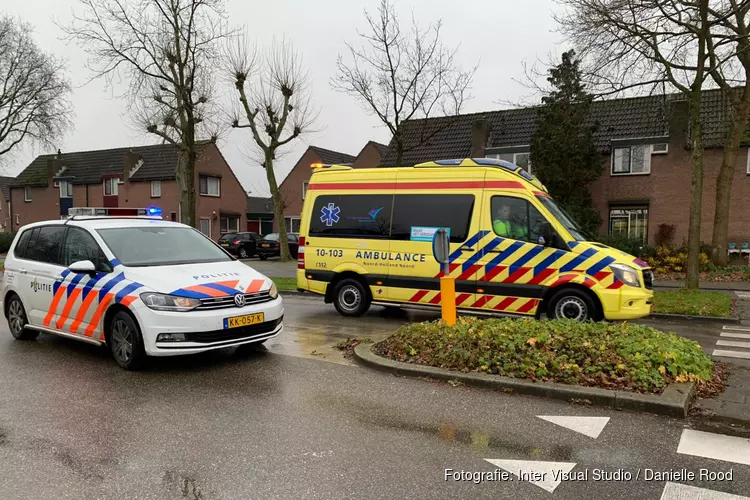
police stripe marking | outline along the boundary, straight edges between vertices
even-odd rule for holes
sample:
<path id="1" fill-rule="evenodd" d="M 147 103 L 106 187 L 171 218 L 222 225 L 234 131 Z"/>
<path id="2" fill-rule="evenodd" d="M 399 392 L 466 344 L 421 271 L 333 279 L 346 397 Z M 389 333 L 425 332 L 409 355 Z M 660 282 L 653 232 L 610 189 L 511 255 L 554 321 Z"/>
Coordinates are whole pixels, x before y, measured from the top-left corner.
<path id="1" fill-rule="evenodd" d="M 62 297 L 66 291 L 66 286 L 60 286 L 54 296 L 50 306 L 46 315 L 43 321 L 44 326 L 49 326 L 56 311 L 58 305 Z"/>
<path id="2" fill-rule="evenodd" d="M 103 273 L 100 273 L 89 279 L 83 287 L 82 297 L 85 301 L 93 289 L 96 283 L 107 275 Z"/>
<path id="3" fill-rule="evenodd" d="M 115 303 L 121 303 L 124 298 L 143 286 L 139 283 L 134 282 L 129 284 L 120 290 L 115 296 Z"/>
<path id="4" fill-rule="evenodd" d="M 90 293 L 84 300 L 70 328 L 70 332 L 75 334 L 76 333 L 92 303 L 93 303 L 97 296 L 98 295 L 94 293 Z"/>
<path id="5" fill-rule="evenodd" d="M 121 265 L 121 262 L 117 259 L 116 258 L 109 261 L 109 262 L 112 267 L 115 268 Z"/>
<path id="6" fill-rule="evenodd" d="M 265 280 L 260 279 L 262 280 L 254 280 L 250 283 L 245 292 L 246 293 L 253 293 L 257 292 L 261 289 L 265 282 Z"/>
<path id="7" fill-rule="evenodd" d="M 569 272 L 574 270 L 578 266 L 590 258 L 598 253 L 595 249 L 588 249 L 582 253 L 560 268 L 560 272 Z"/>
<path id="8" fill-rule="evenodd" d="M 85 275 L 83 274 L 77 274 L 71 281 L 68 287 L 67 291 L 67 295 L 69 298 L 71 294 L 76 288 L 79 283 Z"/>
<path id="9" fill-rule="evenodd" d="M 93 316 L 91 321 L 85 331 L 85 336 L 89 337 L 93 336 L 94 332 L 97 328 L 101 320 L 103 314 L 112 301 L 114 297 L 114 293 L 107 293 L 104 297 L 100 302 Z"/>
<path id="10" fill-rule="evenodd" d="M 111 279 L 100 289 L 98 294 L 100 302 L 101 302 L 103 298 L 107 295 L 112 288 L 119 283 L 125 280 L 125 276 L 122 272 L 117 275 Z"/>
<path id="11" fill-rule="evenodd" d="M 71 295 L 70 292 L 72 287 L 68 287 L 68 294 L 67 301 L 60 316 L 59 317 L 56 323 L 57 330 L 61 330 L 65 322 L 68 318 L 71 312 L 72 308 L 81 292 L 80 288 L 73 289 L 73 293 Z"/>
<path id="12" fill-rule="evenodd" d="M 223 293 L 223 295 L 234 295 L 242 293 L 242 292 L 234 288 L 222 285 L 218 283 L 207 283 L 202 285 L 203 288 L 211 288 Z"/>

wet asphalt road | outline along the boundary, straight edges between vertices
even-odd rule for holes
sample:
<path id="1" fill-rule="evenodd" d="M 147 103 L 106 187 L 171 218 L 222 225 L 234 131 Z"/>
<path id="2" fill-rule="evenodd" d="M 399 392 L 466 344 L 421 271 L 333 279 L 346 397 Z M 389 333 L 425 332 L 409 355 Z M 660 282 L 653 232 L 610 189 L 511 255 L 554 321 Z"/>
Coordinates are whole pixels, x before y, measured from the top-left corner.
<path id="1" fill-rule="evenodd" d="M 474 483 L 445 481 L 445 470 L 492 471 L 495 467 L 484 459 L 512 459 L 577 463 L 574 471 L 601 469 L 644 474 L 644 468 L 733 471 L 733 482 L 682 482 L 716 491 L 750 495 L 750 466 L 676 453 L 685 422 L 662 417 L 582 407 L 554 401 L 390 376 L 352 365 L 331 346 L 341 338 L 360 336 L 382 337 L 406 320 L 431 317 L 385 313 L 377 308 L 360 320 L 344 319 L 317 299 L 287 297 L 287 330 L 267 347 L 243 356 L 231 349 L 200 356 L 156 360 L 143 373 L 122 372 L 102 349 L 47 335 L 31 342 L 13 341 L 3 321 L 0 331 L 0 499 L 28 499 L 286 499 L 391 498 L 660 499 L 665 481 L 563 482 L 551 493 L 522 480 Z M 542 420 L 537 415 L 604 416 L 611 419 L 596 440 Z"/>

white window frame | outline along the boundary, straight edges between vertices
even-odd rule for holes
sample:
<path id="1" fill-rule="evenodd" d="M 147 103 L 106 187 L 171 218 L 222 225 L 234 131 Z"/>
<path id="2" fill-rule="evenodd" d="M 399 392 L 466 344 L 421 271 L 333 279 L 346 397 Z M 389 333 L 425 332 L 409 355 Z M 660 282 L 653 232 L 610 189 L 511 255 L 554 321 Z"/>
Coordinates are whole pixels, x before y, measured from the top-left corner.
<path id="1" fill-rule="evenodd" d="M 633 222 L 633 211 L 645 211 L 645 224 L 644 233 L 642 236 L 644 243 L 647 239 L 648 235 L 649 206 L 640 206 L 620 207 L 614 206 L 616 207 L 609 207 L 608 216 L 608 231 L 611 236 L 612 234 L 612 219 L 623 219 L 627 218 L 627 225 L 626 238 L 632 238 L 635 236 L 631 236 L 631 226 Z M 612 216 L 612 212 L 616 210 L 627 212 L 627 215 L 618 215 Z"/>
<path id="2" fill-rule="evenodd" d="M 160 198 L 161 196 L 161 181 L 159 180 L 154 180 L 156 181 L 151 181 L 151 198 Z"/>
<path id="3" fill-rule="evenodd" d="M 60 198 L 72 198 L 73 196 L 73 186 L 71 182 L 69 181 L 59 181 L 59 184 Z M 64 191 L 69 191 L 69 195 L 65 195 Z"/>
<path id="4" fill-rule="evenodd" d="M 297 234 L 300 232 L 301 228 L 301 217 L 295 216 L 288 216 L 290 217 L 285 217 L 285 228 L 286 226 L 286 221 L 289 220 L 289 230 L 286 232 L 291 233 Z M 298 221 L 299 226 L 299 230 L 298 231 L 294 231 L 294 221 Z"/>
<path id="5" fill-rule="evenodd" d="M 213 176 L 205 175 L 201 175 L 199 178 L 199 191 L 200 195 L 204 196 L 219 197 L 221 196 L 221 178 Z M 217 189 L 216 194 L 210 194 L 210 180 L 212 179 L 216 180 L 216 185 Z M 206 178 L 206 192 L 200 192 L 200 178 Z"/>
<path id="6" fill-rule="evenodd" d="M 747 153 L 747 159 L 746 172 L 749 176 L 750 174 L 750 148 L 748 148 L 746 149 Z"/>
<path id="7" fill-rule="evenodd" d="M 653 146 L 649 144 L 632 144 L 634 145 L 620 146 L 612 146 L 611 161 L 611 176 L 625 176 L 646 175 L 650 175 L 651 171 L 651 157 L 653 153 Z M 617 150 L 621 150 L 622 149 L 630 149 L 630 160 L 629 171 L 625 172 L 615 172 L 615 159 Z M 642 172 L 632 172 L 633 158 L 633 148 L 643 148 L 644 152 L 644 164 L 645 170 Z"/>
<path id="8" fill-rule="evenodd" d="M 240 216 L 230 215 L 225 215 L 220 217 L 220 231 L 222 234 L 231 233 L 236 233 L 240 232 Z M 225 231 L 223 228 L 223 222 L 226 218 L 227 224 L 227 228 Z M 231 222 L 234 218 L 236 221 L 236 226 L 232 227 Z"/>
<path id="9" fill-rule="evenodd" d="M 528 167 L 524 168 L 530 175 L 532 172 L 532 165 L 530 159 L 530 148 L 529 150 L 512 153 L 496 153 L 490 154 L 485 157 L 489 158 L 498 159 L 503 159 L 499 157 L 501 156 L 512 155 L 512 163 L 518 165 L 517 160 L 518 155 L 529 155 Z M 519 147 L 529 147 L 527 146 L 516 146 Z"/>
<path id="10" fill-rule="evenodd" d="M 669 149 L 668 144 L 669 143 L 656 143 L 658 144 L 653 144 L 651 148 L 651 154 L 654 155 L 660 155 L 667 154 Z M 664 146 L 664 150 L 660 151 L 654 150 L 655 146 Z"/>
<path id="11" fill-rule="evenodd" d="M 102 183 L 103 191 L 103 196 L 119 196 L 119 178 L 109 178 L 107 179 L 103 179 L 103 185 Z M 106 193 L 106 187 L 108 182 L 110 185 L 111 193 L 109 194 Z"/>
<path id="12" fill-rule="evenodd" d="M 26 202 L 30 202 L 32 201 L 31 188 L 30 186 L 25 186 L 24 189 L 24 201 Z"/>
<path id="13" fill-rule="evenodd" d="M 210 218 L 200 218 L 199 224 L 199 229 L 203 234 L 209 238 L 211 238 L 212 237 L 211 232 L 212 232 L 211 223 L 212 222 Z M 204 233 L 201 229 L 202 228 L 202 224 L 200 224 L 204 220 L 208 222 L 208 234 Z"/>
<path id="14" fill-rule="evenodd" d="M 304 200 L 306 198 L 306 194 L 308 189 L 309 181 L 303 181 L 302 184 L 302 200 Z"/>

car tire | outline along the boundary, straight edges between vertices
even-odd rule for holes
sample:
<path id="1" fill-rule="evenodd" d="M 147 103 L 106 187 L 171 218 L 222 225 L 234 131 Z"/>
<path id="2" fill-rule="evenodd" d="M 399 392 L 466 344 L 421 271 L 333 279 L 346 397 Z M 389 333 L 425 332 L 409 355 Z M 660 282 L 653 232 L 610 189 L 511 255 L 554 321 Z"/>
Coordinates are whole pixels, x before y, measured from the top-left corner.
<path id="1" fill-rule="evenodd" d="M 341 315 L 349 317 L 359 317 L 366 313 L 370 306 L 371 299 L 367 290 L 363 284 L 358 280 L 354 279 L 345 279 L 336 284 L 334 291 L 334 299 L 333 297 L 334 306 Z"/>
<path id="2" fill-rule="evenodd" d="M 264 261 L 267 260 L 268 256 L 264 254 L 259 254 L 259 256 L 260 260 Z"/>
<path id="3" fill-rule="evenodd" d="M 24 329 L 28 322 L 24 307 L 19 296 L 14 294 L 8 298 L 8 313 L 7 317 L 9 329 L 14 338 L 18 340 L 32 340 L 38 337 L 39 331 Z"/>
<path id="4" fill-rule="evenodd" d="M 242 259 L 246 259 L 248 258 L 248 254 L 246 249 L 243 247 L 242 246 L 239 250 L 239 257 Z"/>
<path id="5" fill-rule="evenodd" d="M 119 366 L 126 370 L 137 370 L 142 366 L 146 356 L 143 346 L 143 342 L 140 329 L 132 316 L 128 313 L 124 311 L 117 311 L 112 318 L 108 327 L 107 338 L 107 342 L 113 357 Z"/>
<path id="6" fill-rule="evenodd" d="M 599 320 L 599 313 L 596 305 L 589 295 L 582 291 L 572 288 L 568 288 L 555 293 L 550 300 L 547 310 L 547 316 L 551 319 L 570 319 L 582 322 L 593 320 Z"/>

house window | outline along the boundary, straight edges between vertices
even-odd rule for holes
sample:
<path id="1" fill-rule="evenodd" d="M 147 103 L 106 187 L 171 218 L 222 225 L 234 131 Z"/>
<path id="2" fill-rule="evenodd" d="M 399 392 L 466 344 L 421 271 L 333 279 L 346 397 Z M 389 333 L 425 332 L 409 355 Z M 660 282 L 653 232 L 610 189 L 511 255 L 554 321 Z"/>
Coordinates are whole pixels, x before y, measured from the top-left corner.
<path id="1" fill-rule="evenodd" d="M 108 179 L 104 179 L 103 182 L 104 196 L 117 196 L 118 192 L 119 178 L 110 178 Z"/>
<path id="2" fill-rule="evenodd" d="M 519 152 L 517 153 L 500 153 L 487 155 L 488 158 L 493 158 L 510 162 L 515 164 L 519 166 L 531 174 L 530 152 Z"/>
<path id="3" fill-rule="evenodd" d="M 299 233 L 301 228 L 301 219 L 298 217 L 285 217 L 285 224 L 287 233 Z"/>
<path id="4" fill-rule="evenodd" d="M 200 230 L 202 233 L 210 238 L 211 236 L 211 220 L 206 218 L 201 218 L 200 221 Z"/>
<path id="5" fill-rule="evenodd" d="M 72 183 L 68 181 L 59 181 L 60 198 L 72 198 L 73 194 L 72 189 Z"/>
<path id="6" fill-rule="evenodd" d="M 220 196 L 220 178 L 216 177 L 204 176 L 200 176 L 200 194 L 206 196 Z"/>
<path id="7" fill-rule="evenodd" d="M 308 181 L 303 181 L 302 184 L 302 198 L 303 200 L 306 198 L 306 194 L 308 189 Z"/>
<path id="8" fill-rule="evenodd" d="M 612 175 L 641 175 L 650 173 L 652 148 L 652 145 L 633 145 L 635 146 L 619 147 L 613 148 L 612 159 Z"/>
<path id="9" fill-rule="evenodd" d="M 230 232 L 239 232 L 239 228 L 240 216 L 222 216 L 220 220 L 220 229 L 222 234 Z"/>
<path id="10" fill-rule="evenodd" d="M 24 201 L 28 202 L 32 201 L 32 192 L 31 187 L 27 186 L 24 189 Z"/>
<path id="11" fill-rule="evenodd" d="M 632 207 L 630 208 L 618 207 L 610 209 L 609 220 L 609 230 L 610 234 L 620 236 L 639 239 L 645 241 L 647 236 L 648 207 Z"/>
<path id="12" fill-rule="evenodd" d="M 156 198 L 161 197 L 161 181 L 152 181 L 151 184 L 151 196 L 152 198 Z"/>

